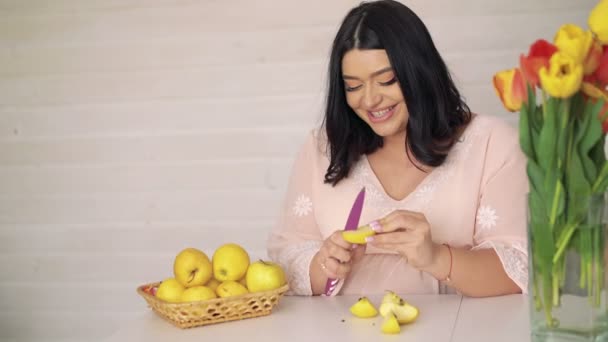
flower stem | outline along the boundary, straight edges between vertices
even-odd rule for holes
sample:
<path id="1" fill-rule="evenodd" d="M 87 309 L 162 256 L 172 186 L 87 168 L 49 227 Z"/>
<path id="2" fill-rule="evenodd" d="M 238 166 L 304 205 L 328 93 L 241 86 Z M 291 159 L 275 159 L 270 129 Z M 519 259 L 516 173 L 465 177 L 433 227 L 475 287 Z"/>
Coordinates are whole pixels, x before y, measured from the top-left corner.
<path id="1" fill-rule="evenodd" d="M 562 256 L 565 251 L 566 247 L 568 246 L 572 236 L 576 230 L 576 229 L 578 225 L 577 223 L 569 223 L 564 229 L 564 235 L 563 239 L 559 239 L 557 245 L 557 250 L 553 258 L 553 263 L 556 263 Z"/>
<path id="2" fill-rule="evenodd" d="M 608 176 L 608 162 L 604 162 L 604 164 L 601 170 L 592 187 L 592 193 L 598 193 L 600 189 L 599 188 L 604 182 L 604 181 Z"/>
<path id="3" fill-rule="evenodd" d="M 553 291 L 552 298 L 553 296 L 553 301 L 552 305 L 557 308 L 560 304 L 560 276 L 559 265 L 555 264 L 553 268 L 553 275 L 552 279 L 553 287 Z"/>
<path id="4" fill-rule="evenodd" d="M 547 326 L 551 327 L 553 326 L 552 307 L 552 279 L 551 281 L 552 276 L 549 268 L 545 268 L 545 272 L 542 273 L 543 279 L 542 283 L 543 287 L 543 305 Z"/>
<path id="5" fill-rule="evenodd" d="M 538 282 L 540 278 L 540 274 L 538 272 L 534 272 L 535 274 L 533 281 L 533 294 L 535 306 L 535 310 L 538 311 L 542 308 L 542 304 L 541 299 L 539 292 L 538 286 Z"/>

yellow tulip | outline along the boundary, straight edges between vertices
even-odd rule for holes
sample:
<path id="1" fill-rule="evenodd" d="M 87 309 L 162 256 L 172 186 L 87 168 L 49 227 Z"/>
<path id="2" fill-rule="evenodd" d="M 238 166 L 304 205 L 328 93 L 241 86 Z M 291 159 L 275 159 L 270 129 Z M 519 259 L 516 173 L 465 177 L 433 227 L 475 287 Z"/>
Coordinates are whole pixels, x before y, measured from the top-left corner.
<path id="1" fill-rule="evenodd" d="M 586 31 L 574 24 L 565 24 L 560 27 L 555 37 L 555 44 L 561 52 L 569 55 L 574 59 L 576 63 L 582 64 L 585 60 L 592 45 L 593 41 L 593 36 L 591 31 Z"/>
<path id="2" fill-rule="evenodd" d="M 527 97 L 525 82 L 522 73 L 519 69 L 515 68 L 510 70 L 506 70 L 499 72 L 494 76 L 493 81 L 494 88 L 496 93 L 501 100 L 506 109 L 512 112 L 519 111 L 523 103 Z"/>
<path id="3" fill-rule="evenodd" d="M 591 30 L 603 44 L 608 44 L 608 0 L 601 0 L 591 12 L 588 19 L 588 24 Z"/>
<path id="4" fill-rule="evenodd" d="M 542 87 L 547 93 L 553 97 L 560 98 L 566 98 L 571 96 L 580 89 L 583 77 L 583 67 L 581 63 L 577 63 L 571 56 L 560 51 L 557 51 L 551 58 L 549 62 L 549 68 L 543 67 L 540 69 L 539 74 Z"/>

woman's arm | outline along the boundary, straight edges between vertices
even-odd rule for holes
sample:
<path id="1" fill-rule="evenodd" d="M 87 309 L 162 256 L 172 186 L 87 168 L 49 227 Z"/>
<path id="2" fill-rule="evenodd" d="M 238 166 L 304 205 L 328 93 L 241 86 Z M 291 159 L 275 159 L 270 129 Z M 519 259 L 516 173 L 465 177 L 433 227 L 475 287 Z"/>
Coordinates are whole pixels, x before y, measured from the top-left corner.
<path id="1" fill-rule="evenodd" d="M 375 224 L 377 233 L 374 237 L 367 237 L 368 242 L 379 248 L 390 250 L 397 252 L 413 267 L 428 273 L 467 296 L 480 297 L 511 294 L 520 292 L 521 288 L 507 274 L 501 260 L 496 251 L 496 247 L 500 249 L 502 253 L 519 259 L 508 261 L 514 265 L 526 263 L 526 255 L 513 247 L 504 247 L 499 242 L 480 245 L 473 249 L 455 248 L 435 243 L 431 235 L 431 227 L 424 214 L 406 210 L 395 210 Z M 495 248 L 480 248 L 485 246 Z"/>
<path id="2" fill-rule="evenodd" d="M 434 244 L 435 257 L 433 262 L 422 270 L 430 274 L 437 279 L 443 281 L 448 285 L 464 295 L 472 297 L 482 297 L 521 293 L 521 289 L 506 273 L 500 260 L 495 250 L 491 248 L 474 250 L 450 247 L 444 245 Z M 449 280 L 445 279 L 449 276 Z"/>
<path id="3" fill-rule="evenodd" d="M 312 295 L 309 273 L 310 266 L 313 258 L 323 243 L 323 238 L 317 225 L 314 213 L 316 201 L 313 185 L 313 176 L 317 171 L 315 162 L 317 141 L 315 135 L 311 133 L 295 158 L 288 184 L 282 209 L 279 213 L 277 223 L 268 236 L 267 245 L 267 251 L 270 259 L 280 264 L 285 271 L 290 287 L 290 294 L 301 295 Z"/>

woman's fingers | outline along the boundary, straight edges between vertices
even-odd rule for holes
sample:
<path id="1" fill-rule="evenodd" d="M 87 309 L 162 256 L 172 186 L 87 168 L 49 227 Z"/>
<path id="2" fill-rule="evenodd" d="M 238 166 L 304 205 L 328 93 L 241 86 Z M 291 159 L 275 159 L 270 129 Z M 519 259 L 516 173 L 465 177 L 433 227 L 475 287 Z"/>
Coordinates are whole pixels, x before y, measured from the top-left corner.
<path id="1" fill-rule="evenodd" d="M 414 230 L 420 227 L 426 220 L 423 214 L 415 212 L 404 210 L 398 210 L 394 211 L 379 221 L 380 227 L 377 231 L 381 233 L 385 233 L 392 232 L 399 230 Z"/>
<path id="2" fill-rule="evenodd" d="M 343 239 L 342 235 L 342 231 L 335 231 L 329 238 L 330 241 L 336 245 L 344 249 L 348 249 L 351 247 L 351 243 L 348 242 Z"/>
<path id="3" fill-rule="evenodd" d="M 323 261 L 321 261 L 321 267 L 324 271 L 328 278 L 341 279 L 346 278 L 346 277 L 350 271 L 351 267 L 351 263 L 342 263 L 332 257 L 328 257 Z"/>
<path id="4" fill-rule="evenodd" d="M 333 258 L 342 263 L 350 262 L 351 258 L 351 251 L 343 248 L 340 246 L 334 244 L 330 244 L 327 249 L 327 256 Z"/>
<path id="5" fill-rule="evenodd" d="M 369 242 L 376 246 L 383 245 L 403 245 L 414 244 L 423 239 L 423 236 L 417 232 L 413 231 L 396 231 L 398 232 L 383 233 L 374 235 Z"/>
<path id="6" fill-rule="evenodd" d="M 354 245 L 354 247 L 352 250 L 351 255 L 351 259 L 353 263 L 355 263 L 362 258 L 365 254 L 366 249 L 366 245 Z"/>

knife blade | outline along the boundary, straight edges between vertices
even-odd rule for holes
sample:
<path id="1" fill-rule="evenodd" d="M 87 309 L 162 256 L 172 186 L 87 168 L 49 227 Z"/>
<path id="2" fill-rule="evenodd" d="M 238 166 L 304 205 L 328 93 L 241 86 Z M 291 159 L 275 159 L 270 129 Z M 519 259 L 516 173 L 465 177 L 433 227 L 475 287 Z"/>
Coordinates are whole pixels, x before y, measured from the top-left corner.
<path id="1" fill-rule="evenodd" d="M 365 197 L 365 187 L 363 187 L 358 194 L 354 201 L 350 211 L 345 225 L 343 230 L 354 230 L 358 227 L 361 214 Z M 331 279 L 331 278 L 327 280 L 324 293 L 326 296 L 330 296 L 337 286 L 339 282 L 339 279 Z"/>

